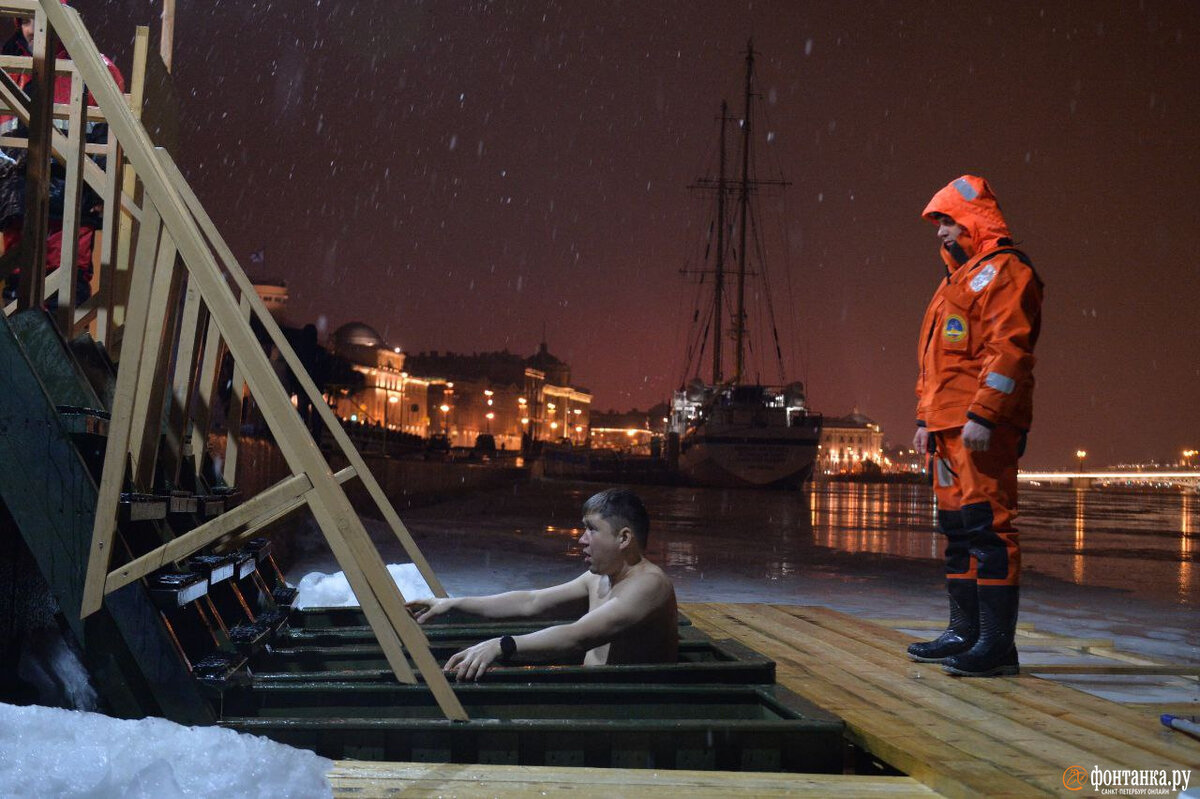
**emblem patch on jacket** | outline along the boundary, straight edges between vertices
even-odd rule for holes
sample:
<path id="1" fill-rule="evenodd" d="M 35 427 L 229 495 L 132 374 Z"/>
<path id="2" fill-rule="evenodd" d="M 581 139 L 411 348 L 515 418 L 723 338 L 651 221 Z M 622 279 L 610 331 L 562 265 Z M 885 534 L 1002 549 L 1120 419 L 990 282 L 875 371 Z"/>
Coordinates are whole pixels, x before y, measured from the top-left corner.
<path id="1" fill-rule="evenodd" d="M 946 319 L 943 328 L 943 336 L 946 341 L 951 344 L 957 344 L 963 342 L 967 336 L 967 325 L 965 319 L 961 316 L 957 314 L 951 314 Z"/>
<path id="2" fill-rule="evenodd" d="M 971 279 L 969 284 L 972 291 L 977 293 L 981 291 L 992 282 L 997 273 L 996 267 L 993 264 L 989 263 L 982 268 L 980 272 Z"/>

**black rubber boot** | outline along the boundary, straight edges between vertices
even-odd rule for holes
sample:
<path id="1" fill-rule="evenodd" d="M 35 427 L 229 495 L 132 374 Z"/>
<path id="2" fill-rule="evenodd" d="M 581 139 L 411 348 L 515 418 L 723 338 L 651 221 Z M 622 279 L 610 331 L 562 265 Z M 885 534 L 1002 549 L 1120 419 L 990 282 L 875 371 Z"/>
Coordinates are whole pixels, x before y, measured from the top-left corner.
<path id="1" fill-rule="evenodd" d="M 940 663 L 948 657 L 966 652 L 974 646 L 979 635 L 977 590 L 975 581 L 970 579 L 947 579 L 950 613 L 948 627 L 936 640 L 911 644 L 906 651 L 910 659 L 917 662 Z"/>
<path id="2" fill-rule="evenodd" d="M 979 638 L 973 647 L 965 653 L 947 658 L 943 663 L 943 670 L 952 675 L 972 677 L 1012 676 L 1019 673 L 1019 663 L 1015 640 L 1015 629 L 1017 620 L 1019 600 L 1019 588 L 1015 586 L 978 586 L 979 615 Z"/>

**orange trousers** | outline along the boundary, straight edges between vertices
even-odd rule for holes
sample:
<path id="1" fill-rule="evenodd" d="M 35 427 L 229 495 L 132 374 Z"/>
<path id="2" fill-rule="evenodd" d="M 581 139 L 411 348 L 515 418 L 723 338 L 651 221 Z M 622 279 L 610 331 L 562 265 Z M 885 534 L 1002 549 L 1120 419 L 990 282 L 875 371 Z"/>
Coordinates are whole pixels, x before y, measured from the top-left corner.
<path id="1" fill-rule="evenodd" d="M 993 430 L 989 448 L 981 452 L 968 451 L 961 442 L 961 427 L 932 433 L 931 473 L 938 506 L 938 524 L 946 538 L 946 578 L 975 580 L 979 585 L 1018 585 L 1021 559 L 1018 533 L 1013 524 L 1017 514 L 1017 463 L 1023 447 L 1024 432 L 1010 426 L 1000 425 Z"/>

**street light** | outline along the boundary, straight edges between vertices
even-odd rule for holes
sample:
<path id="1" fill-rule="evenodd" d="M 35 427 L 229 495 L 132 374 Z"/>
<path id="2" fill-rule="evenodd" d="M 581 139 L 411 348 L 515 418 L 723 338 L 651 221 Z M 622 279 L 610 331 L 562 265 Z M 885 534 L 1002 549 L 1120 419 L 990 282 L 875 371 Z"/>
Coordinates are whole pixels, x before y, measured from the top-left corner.
<path id="1" fill-rule="evenodd" d="M 1084 468 L 1084 461 L 1087 456 L 1087 451 L 1080 449 L 1075 452 L 1078 463 L 1078 467 L 1080 472 L 1082 473 Z"/>
<path id="2" fill-rule="evenodd" d="M 388 434 L 390 427 L 390 410 L 391 406 L 398 402 L 398 397 L 394 395 L 389 395 L 384 409 L 383 444 L 383 452 L 386 457 L 388 450 Z"/>
<path id="3" fill-rule="evenodd" d="M 1182 451 L 1183 461 L 1183 466 L 1186 468 L 1192 465 L 1191 462 L 1194 457 L 1198 454 L 1198 451 L 1194 449 L 1190 449 Z"/>
<path id="4" fill-rule="evenodd" d="M 405 411 L 407 403 L 405 402 L 406 388 L 406 382 L 409 376 L 406 371 L 400 371 L 400 380 L 399 399 L 401 403 L 400 414 L 400 429 L 403 433 L 405 429 Z"/>

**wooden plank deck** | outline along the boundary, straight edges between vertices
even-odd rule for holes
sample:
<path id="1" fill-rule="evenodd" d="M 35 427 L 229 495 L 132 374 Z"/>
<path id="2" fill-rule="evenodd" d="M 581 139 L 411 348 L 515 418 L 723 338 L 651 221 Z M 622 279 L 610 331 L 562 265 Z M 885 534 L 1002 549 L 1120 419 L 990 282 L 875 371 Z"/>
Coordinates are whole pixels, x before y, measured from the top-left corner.
<path id="1" fill-rule="evenodd" d="M 544 796 L 561 789 L 579 797 L 646 796 L 726 797 L 730 796 L 893 797 L 1018 797 L 1080 795 L 1067 792 L 1061 780 L 1068 766 L 1108 769 L 1192 769 L 1200 779 L 1200 743 L 1162 727 L 1152 708 L 1118 704 L 1036 676 L 990 679 L 963 679 L 946 676 L 937 665 L 912 663 L 903 653 L 912 636 L 877 623 L 819 607 L 748 604 L 686 604 L 680 608 L 698 628 L 715 639 L 734 638 L 777 662 L 777 682 L 845 720 L 851 741 L 909 776 L 895 777 L 402 763 L 338 761 L 330 774 L 335 796 L 368 799 L 405 795 L 488 796 Z M 1059 645 L 1104 646 L 1106 642 L 1063 638 Z M 1025 627 L 1020 635 L 1042 635 Z M 1137 664 L 1148 662 L 1120 653 Z"/>
<path id="2" fill-rule="evenodd" d="M 922 797 L 929 799 L 938 795 L 918 782 L 906 777 L 869 777 L 748 772 L 720 772 L 518 766 L 399 763 L 375 763 L 338 760 L 330 774 L 335 797 L 370 799 L 401 796 L 441 796 L 468 799 L 488 797 L 546 797 L 563 791 L 581 799 L 605 797 L 724 798 L 732 796 L 775 797 L 819 797 L 857 799 Z"/>
<path id="3" fill-rule="evenodd" d="M 681 607 L 695 625 L 714 638 L 733 637 L 777 662 L 777 682 L 844 719 L 851 739 L 883 760 L 947 797 L 1064 795 L 1062 774 L 1070 765 L 1106 769 L 1196 769 L 1200 761 L 1200 743 L 1161 727 L 1156 714 L 1089 695 L 1058 683 L 1029 676 L 995 679 L 959 679 L 944 674 L 937 665 L 911 663 L 903 654 L 911 636 L 825 608 L 796 606 L 695 604 Z"/>

